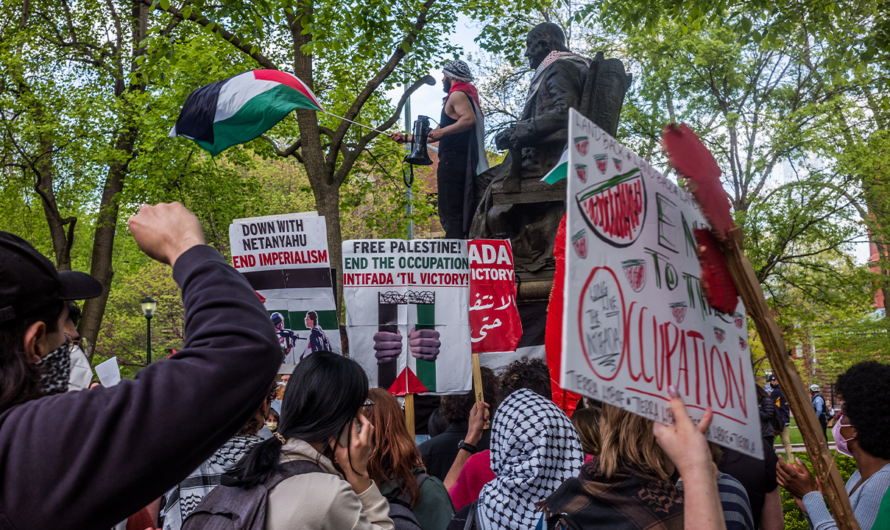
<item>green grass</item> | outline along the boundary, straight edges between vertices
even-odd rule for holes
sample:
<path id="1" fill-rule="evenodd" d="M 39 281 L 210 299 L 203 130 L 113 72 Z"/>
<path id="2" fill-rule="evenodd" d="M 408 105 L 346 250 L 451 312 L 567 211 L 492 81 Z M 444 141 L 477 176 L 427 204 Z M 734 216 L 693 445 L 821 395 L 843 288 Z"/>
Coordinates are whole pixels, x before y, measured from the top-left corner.
<path id="1" fill-rule="evenodd" d="M 799 429 L 794 428 L 790 430 L 790 440 L 792 444 L 802 444 L 803 441 L 801 433 Z M 830 443 L 834 441 L 830 428 L 827 429 L 828 441 Z M 777 436 L 773 445 L 781 447 L 781 440 L 780 436 Z M 797 426 L 795 418 L 791 417 L 791 426 L 795 427 Z"/>

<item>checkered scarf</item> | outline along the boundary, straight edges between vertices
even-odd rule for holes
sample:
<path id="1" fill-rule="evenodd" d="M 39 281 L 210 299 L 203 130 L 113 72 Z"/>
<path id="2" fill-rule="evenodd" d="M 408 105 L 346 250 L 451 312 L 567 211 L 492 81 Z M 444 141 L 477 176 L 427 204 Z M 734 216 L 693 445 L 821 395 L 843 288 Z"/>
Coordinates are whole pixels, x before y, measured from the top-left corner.
<path id="1" fill-rule="evenodd" d="M 498 477 L 483 487 L 479 499 L 479 521 L 484 530 L 495 530 L 520 528 L 529 529 L 534 527 L 540 515 L 535 503 L 545 500 L 567 479 L 577 476 L 583 463 L 584 457 L 578 436 L 567 415 L 552 402 L 527 389 L 520 389 L 513 393 L 499 406 L 492 426 L 491 447 L 491 469 Z"/>
<path id="2" fill-rule="evenodd" d="M 455 60 L 448 63 L 443 66 L 443 74 L 454 81 L 470 83 L 474 82 L 474 78 L 468 66 L 464 61 L 459 60 Z"/>

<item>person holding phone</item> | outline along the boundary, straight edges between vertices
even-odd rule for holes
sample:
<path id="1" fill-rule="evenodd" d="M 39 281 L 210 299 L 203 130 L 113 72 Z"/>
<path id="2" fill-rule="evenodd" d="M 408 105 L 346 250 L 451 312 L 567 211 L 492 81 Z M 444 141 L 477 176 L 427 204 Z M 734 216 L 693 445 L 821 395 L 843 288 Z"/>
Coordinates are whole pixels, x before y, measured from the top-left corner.
<path id="1" fill-rule="evenodd" d="M 374 427 L 360 411 L 367 406 L 369 383 L 364 370 L 353 360 L 328 351 L 318 351 L 307 357 L 295 368 L 285 392 L 278 429 L 274 436 L 254 446 L 230 472 L 248 489 L 266 482 L 273 474 L 288 471 L 282 464 L 303 460 L 314 465 L 312 471 L 293 475 L 280 482 L 268 492 L 265 529 L 319 529 L 390 530 L 395 527 L 388 515 L 390 506 L 368 473 L 368 462 L 374 439 Z"/>

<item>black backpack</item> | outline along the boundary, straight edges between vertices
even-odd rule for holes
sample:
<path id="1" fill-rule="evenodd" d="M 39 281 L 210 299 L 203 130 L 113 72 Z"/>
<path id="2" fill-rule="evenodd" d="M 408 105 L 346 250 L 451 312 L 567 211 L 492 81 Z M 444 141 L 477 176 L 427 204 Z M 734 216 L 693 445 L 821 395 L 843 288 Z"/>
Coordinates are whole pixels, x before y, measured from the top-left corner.
<path id="1" fill-rule="evenodd" d="M 423 530 L 419 522 L 413 513 L 410 508 L 412 499 L 409 493 L 396 489 L 385 496 L 390 506 L 389 517 L 393 522 L 396 530 Z M 430 476 L 426 473 L 422 473 L 415 476 L 418 486 L 422 486 L 423 482 Z"/>
<path id="2" fill-rule="evenodd" d="M 310 473 L 325 473 L 317 464 L 307 461 L 291 461 L 282 465 L 282 471 L 275 474 L 263 484 L 249 489 L 241 488 L 235 479 L 227 475 L 222 476 L 221 483 L 208 494 L 187 518 L 182 526 L 182 530 L 264 530 L 268 495 L 269 491 L 284 480 L 293 476 Z"/>

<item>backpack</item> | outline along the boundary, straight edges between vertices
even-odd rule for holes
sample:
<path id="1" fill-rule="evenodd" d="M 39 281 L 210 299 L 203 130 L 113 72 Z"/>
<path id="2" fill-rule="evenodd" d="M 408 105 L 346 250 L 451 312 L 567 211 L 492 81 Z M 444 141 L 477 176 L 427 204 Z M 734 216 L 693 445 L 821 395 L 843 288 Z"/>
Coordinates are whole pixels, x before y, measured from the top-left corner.
<path id="1" fill-rule="evenodd" d="M 264 530 L 268 495 L 269 491 L 284 480 L 293 476 L 310 473 L 321 473 L 325 472 L 316 464 L 308 461 L 292 461 L 282 465 L 282 471 L 274 474 L 264 483 L 249 489 L 241 488 L 235 479 L 228 475 L 221 476 L 221 484 L 212 490 L 189 515 L 182 525 L 182 530 Z"/>
<path id="2" fill-rule="evenodd" d="M 393 522 L 396 530 L 423 530 L 419 522 L 416 517 L 410 509 L 412 498 L 407 492 L 396 489 L 385 496 L 390 505 L 389 516 Z M 423 482 L 430 476 L 426 473 L 422 473 L 415 476 L 418 486 L 422 486 Z"/>

